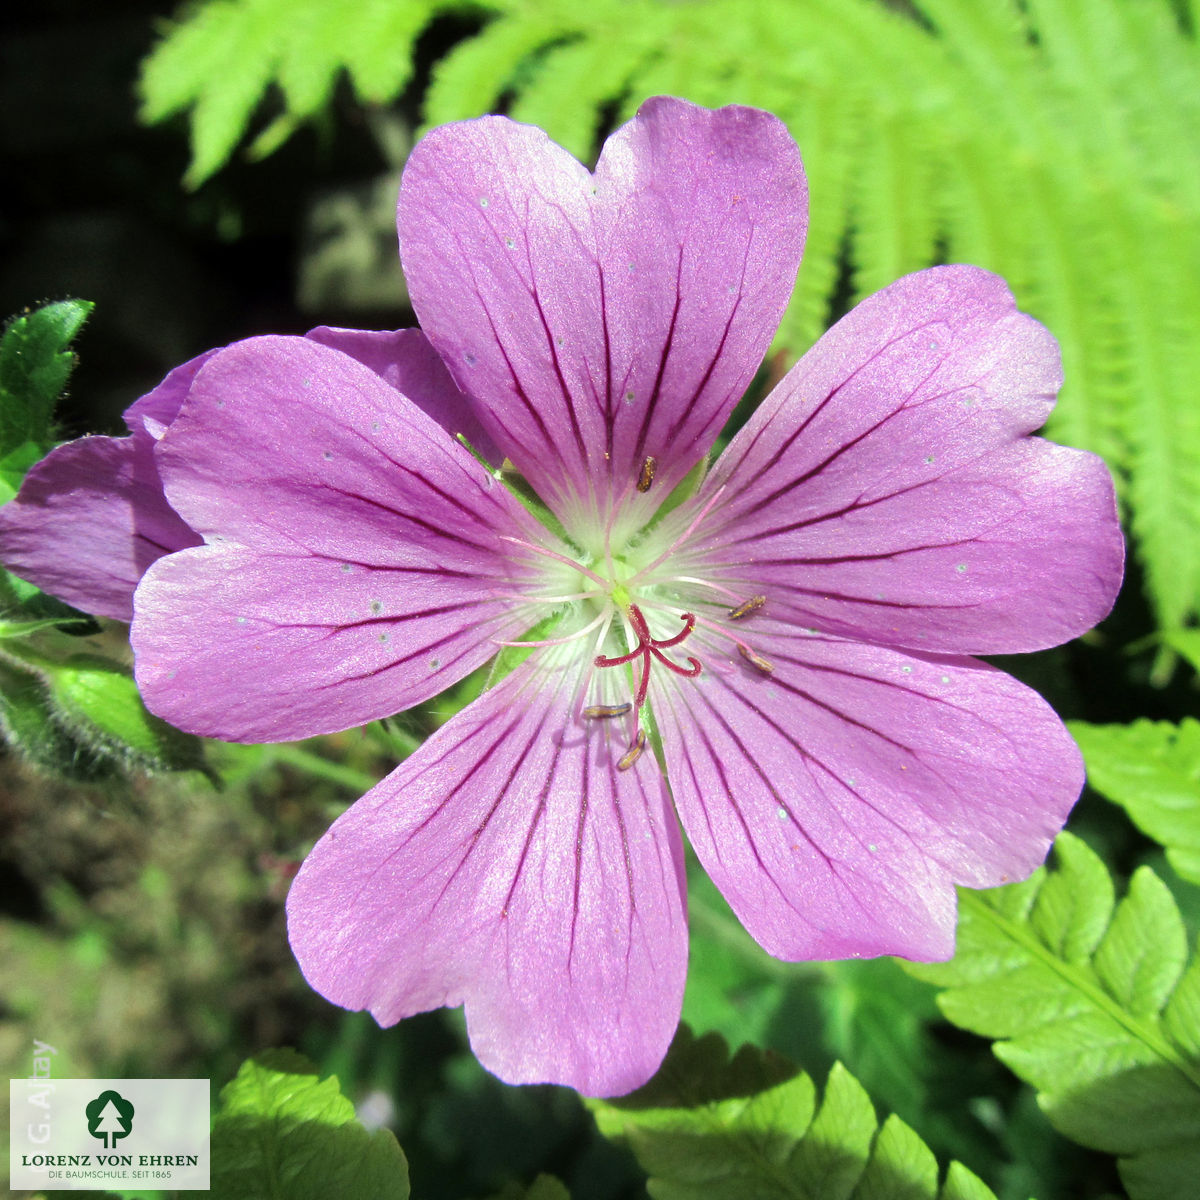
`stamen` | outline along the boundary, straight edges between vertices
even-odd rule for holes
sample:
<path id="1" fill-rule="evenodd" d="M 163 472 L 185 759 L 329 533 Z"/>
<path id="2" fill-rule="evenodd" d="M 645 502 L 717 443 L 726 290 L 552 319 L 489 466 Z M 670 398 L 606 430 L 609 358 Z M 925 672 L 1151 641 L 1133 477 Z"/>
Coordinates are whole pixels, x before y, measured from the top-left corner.
<path id="1" fill-rule="evenodd" d="M 772 674 L 774 670 L 773 664 L 767 659 L 757 653 L 744 643 L 738 642 L 737 645 L 739 653 L 744 660 L 765 674 Z"/>
<path id="2" fill-rule="evenodd" d="M 609 581 L 570 558 L 544 547 L 522 539 L 507 535 L 498 535 L 499 540 L 505 541 L 557 561 L 569 567 L 597 583 L 606 593 L 610 586 Z"/>
<path id="3" fill-rule="evenodd" d="M 755 595 L 727 613 L 729 620 L 740 620 L 762 608 L 767 598 L 763 595 Z"/>
<path id="4" fill-rule="evenodd" d="M 617 770 L 622 771 L 628 770 L 640 757 L 643 752 L 646 740 L 644 731 L 639 729 L 633 743 L 617 764 Z"/>
<path id="5" fill-rule="evenodd" d="M 643 462 L 636 489 L 641 493 L 648 493 L 654 479 L 658 462 L 654 456 L 647 456 Z"/>
<path id="6" fill-rule="evenodd" d="M 561 645 L 566 644 L 585 636 L 608 618 L 610 614 L 603 612 L 591 622 L 578 630 L 564 637 L 538 640 L 494 640 L 493 644 L 505 647 L 539 647 Z"/>
<path id="7" fill-rule="evenodd" d="M 643 581 L 644 577 L 676 553 L 679 547 L 689 538 L 723 493 L 727 485 L 722 485 L 713 494 L 679 537 L 674 540 L 663 553 L 625 582 L 625 587 L 631 590 L 636 587 Z"/>
<path id="8" fill-rule="evenodd" d="M 621 704 L 603 704 L 588 706 L 582 710 L 582 717 L 593 719 L 603 719 L 614 718 L 626 715 L 632 710 L 632 703 L 626 702 Z"/>

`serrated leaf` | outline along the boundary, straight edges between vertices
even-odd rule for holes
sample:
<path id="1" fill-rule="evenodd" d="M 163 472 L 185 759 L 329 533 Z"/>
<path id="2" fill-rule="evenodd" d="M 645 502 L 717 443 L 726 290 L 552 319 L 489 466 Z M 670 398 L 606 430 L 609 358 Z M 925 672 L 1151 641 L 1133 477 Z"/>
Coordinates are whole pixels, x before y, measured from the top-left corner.
<path id="1" fill-rule="evenodd" d="M 1123 807 L 1134 824 L 1165 847 L 1169 862 L 1182 878 L 1200 884 L 1200 722 L 1187 717 L 1178 725 L 1141 719 L 1129 725 L 1092 725 L 1073 721 L 1069 727 L 1085 756 L 1089 784 L 1100 794 Z"/>
<path id="2" fill-rule="evenodd" d="M 849 1200 L 869 1160 L 871 1148 L 878 1126 L 875 1111 L 865 1090 L 839 1062 L 830 1070 L 821 1107 L 793 1156 L 793 1166 L 811 1195 L 832 1200 Z"/>
<path id="3" fill-rule="evenodd" d="M 387 1130 L 368 1132 L 357 1120 L 352 1103 L 341 1094 L 336 1077 L 320 1081 L 315 1066 L 291 1050 L 266 1051 L 243 1064 L 236 1078 L 223 1088 L 212 1128 L 212 1195 L 223 1200 L 246 1200 L 250 1197 L 286 1197 L 290 1200 L 322 1200 L 343 1196 L 361 1200 L 407 1200 L 409 1193 L 407 1162 L 393 1134 Z"/>
<path id="4" fill-rule="evenodd" d="M 1082 842 L 1068 838 L 1058 847 L 1058 857 L 1064 871 L 1044 878 L 1029 918 L 1030 925 L 1057 956 L 1070 963 L 1086 961 L 1095 949 L 1109 924 L 1114 900 L 1114 890 L 1111 878 L 1103 864 Z"/>
<path id="5" fill-rule="evenodd" d="M 606 1136 L 626 1140 L 650 1177 L 648 1188 L 655 1200 L 912 1200 L 946 1200 L 956 1194 L 984 1200 L 995 1198 L 981 1183 L 974 1191 L 961 1191 L 974 1176 L 956 1172 L 958 1193 L 937 1190 L 937 1160 L 914 1132 L 893 1116 L 880 1129 L 873 1107 L 860 1085 L 838 1064 L 831 1070 L 819 1110 L 812 1080 L 777 1057 L 745 1046 L 731 1060 L 725 1041 L 715 1034 L 696 1039 L 683 1025 L 659 1073 L 644 1088 L 620 1100 L 590 1102 L 599 1127 Z"/>
<path id="6" fill-rule="evenodd" d="M 28 467 L 51 445 L 54 409 L 75 363 L 75 357 L 68 347 L 94 307 L 89 301 L 67 300 L 49 304 L 10 320 L 0 336 L 0 488 L 18 481 Z"/>
<path id="7" fill-rule="evenodd" d="M 937 1200 L 938 1167 L 934 1156 L 910 1128 L 897 1118 L 889 1116 L 875 1142 L 876 1152 L 868 1164 L 855 1193 L 856 1200 Z"/>
<path id="8" fill-rule="evenodd" d="M 1033 883 L 1033 905 L 1013 911 L 1004 888 L 981 892 L 961 891 L 957 956 L 945 964 L 905 964 L 908 971 L 945 989 L 938 1001 L 950 1021 L 997 1041 L 995 1052 L 1016 1074 L 1038 1090 L 1039 1103 L 1055 1127 L 1081 1144 L 1120 1156 L 1119 1170 L 1133 1200 L 1170 1200 L 1178 1193 L 1156 1190 L 1157 1162 L 1168 1162 L 1200 1179 L 1200 979 L 1195 960 L 1184 970 L 1186 952 L 1183 922 L 1168 888 L 1146 867 L 1135 873 L 1126 897 L 1112 909 L 1112 884 L 1098 857 L 1080 840 L 1064 832 L 1055 844 L 1056 870 L 1039 873 Z M 1107 883 L 1096 886 L 1101 871 Z"/>

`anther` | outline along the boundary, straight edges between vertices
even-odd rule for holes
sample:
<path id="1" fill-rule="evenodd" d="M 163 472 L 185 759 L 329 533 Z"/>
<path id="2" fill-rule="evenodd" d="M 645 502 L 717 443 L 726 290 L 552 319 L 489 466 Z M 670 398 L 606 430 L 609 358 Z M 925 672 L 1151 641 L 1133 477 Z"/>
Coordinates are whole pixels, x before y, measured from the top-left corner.
<path id="1" fill-rule="evenodd" d="M 756 595 L 730 610 L 727 615 L 729 620 L 740 620 L 754 613 L 764 606 L 767 598 L 763 595 Z"/>
<path id="2" fill-rule="evenodd" d="M 615 718 L 625 715 L 631 711 L 632 703 L 627 702 L 620 704 L 604 704 L 588 706 L 581 711 L 584 718 L 597 719 Z"/>
<path id="3" fill-rule="evenodd" d="M 772 674 L 774 670 L 773 664 L 767 659 L 754 651 L 744 643 L 738 643 L 738 650 L 742 658 L 764 674 Z"/>
<path id="4" fill-rule="evenodd" d="M 643 461 L 636 489 L 641 493 L 648 492 L 654 479 L 658 462 L 654 456 L 647 456 Z"/>
<path id="5" fill-rule="evenodd" d="M 646 740 L 644 731 L 639 729 L 634 741 L 622 758 L 617 762 L 617 769 L 621 771 L 627 770 L 634 765 L 643 752 Z"/>

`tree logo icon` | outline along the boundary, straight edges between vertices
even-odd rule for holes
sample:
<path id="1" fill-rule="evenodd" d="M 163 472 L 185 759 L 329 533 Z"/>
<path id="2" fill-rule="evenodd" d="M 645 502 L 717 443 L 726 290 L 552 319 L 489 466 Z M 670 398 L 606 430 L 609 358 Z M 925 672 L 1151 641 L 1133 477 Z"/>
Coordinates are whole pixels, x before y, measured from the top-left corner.
<path id="1" fill-rule="evenodd" d="M 134 1114 L 134 1105 L 114 1090 L 106 1090 L 85 1106 L 89 1134 L 103 1141 L 106 1149 L 113 1149 L 116 1141 L 127 1136 L 131 1132 Z"/>

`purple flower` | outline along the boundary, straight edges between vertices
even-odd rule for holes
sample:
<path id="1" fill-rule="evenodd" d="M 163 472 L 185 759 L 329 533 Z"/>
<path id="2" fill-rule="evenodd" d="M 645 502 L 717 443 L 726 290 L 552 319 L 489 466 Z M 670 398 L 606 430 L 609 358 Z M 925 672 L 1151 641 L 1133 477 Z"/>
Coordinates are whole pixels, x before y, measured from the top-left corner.
<path id="1" fill-rule="evenodd" d="M 155 443 L 176 416 L 198 369 L 211 356 L 211 351 L 175 368 L 156 388 L 129 407 L 123 416 L 131 435 L 125 437 L 89 436 L 57 447 L 27 473 L 16 499 L 0 509 L 0 561 L 17 575 L 89 613 L 125 621 L 131 620 L 133 592 L 147 567 L 163 554 L 199 544 L 202 540 L 166 502 L 154 454 Z"/>
<path id="2" fill-rule="evenodd" d="M 190 731 L 235 740 L 283 740 L 343 728 L 422 703 L 511 645 L 526 656 L 338 820 L 304 862 L 287 901 L 292 945 L 309 983 L 338 1005 L 371 1011 L 383 1025 L 436 1006 L 464 1004 L 473 1047 L 485 1065 L 509 1082 L 558 1081 L 601 1096 L 640 1085 L 660 1063 L 680 1015 L 687 949 L 681 822 L 697 855 L 755 939 L 782 959 L 880 955 L 941 959 L 953 953 L 956 883 L 982 888 L 1026 876 L 1041 860 L 1083 785 L 1080 756 L 1057 717 L 1033 691 L 966 655 L 1036 650 L 1074 637 L 1107 614 L 1119 585 L 1123 554 L 1109 474 L 1097 457 L 1035 439 L 1061 383 L 1057 344 L 990 273 L 957 265 L 912 274 L 858 306 L 802 358 L 705 474 L 703 460 L 764 355 L 793 285 L 806 226 L 806 189 L 797 149 L 781 123 L 764 112 L 655 99 L 609 140 L 593 175 L 535 129 L 493 117 L 437 128 L 413 150 L 398 204 L 402 258 L 424 335 L 331 333 L 250 339 L 206 360 L 153 456 L 171 509 L 205 541 L 156 560 L 137 589 L 132 635 L 140 687 L 153 710 Z M 527 505 L 451 435 L 460 430 L 492 465 L 508 459 L 545 506 Z M 423 383 L 402 367 L 415 354 L 430 368 Z"/>

